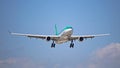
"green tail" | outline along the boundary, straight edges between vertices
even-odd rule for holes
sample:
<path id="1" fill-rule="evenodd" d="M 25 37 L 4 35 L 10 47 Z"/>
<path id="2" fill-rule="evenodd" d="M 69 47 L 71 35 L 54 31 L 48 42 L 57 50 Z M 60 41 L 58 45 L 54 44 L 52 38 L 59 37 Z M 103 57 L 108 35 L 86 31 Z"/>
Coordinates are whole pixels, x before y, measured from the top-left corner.
<path id="1" fill-rule="evenodd" d="M 57 27 L 55 23 L 55 32 L 57 36 L 58 34 Z"/>

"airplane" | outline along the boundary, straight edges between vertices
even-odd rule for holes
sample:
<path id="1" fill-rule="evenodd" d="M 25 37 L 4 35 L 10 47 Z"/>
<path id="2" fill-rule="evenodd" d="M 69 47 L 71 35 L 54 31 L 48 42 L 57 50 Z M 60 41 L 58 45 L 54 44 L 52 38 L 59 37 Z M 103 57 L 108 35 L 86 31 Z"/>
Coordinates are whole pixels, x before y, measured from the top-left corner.
<path id="1" fill-rule="evenodd" d="M 56 25 L 55 26 L 55 33 L 56 31 L 55 35 L 46 35 L 32 34 L 28 34 L 14 33 L 10 33 L 13 35 L 24 36 L 32 38 L 36 38 L 45 39 L 47 41 L 53 40 L 51 41 L 53 41 L 51 45 L 51 48 L 55 48 L 56 43 L 57 44 L 61 44 L 66 42 L 71 41 L 70 46 L 70 48 L 74 48 L 74 44 L 73 41 L 75 40 L 79 40 L 81 43 L 84 39 L 97 37 L 109 35 L 110 34 L 104 34 L 90 35 L 72 35 L 73 33 L 73 28 L 70 26 L 65 27 L 60 33 L 58 33 Z"/>

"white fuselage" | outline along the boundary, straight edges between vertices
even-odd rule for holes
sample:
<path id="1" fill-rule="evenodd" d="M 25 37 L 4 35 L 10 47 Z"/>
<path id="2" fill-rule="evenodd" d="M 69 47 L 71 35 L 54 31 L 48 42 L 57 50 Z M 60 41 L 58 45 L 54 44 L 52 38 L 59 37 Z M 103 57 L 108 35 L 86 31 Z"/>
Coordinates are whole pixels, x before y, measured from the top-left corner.
<path id="1" fill-rule="evenodd" d="M 73 29 L 69 28 L 71 29 L 67 29 L 60 33 L 60 38 L 55 41 L 56 44 L 61 44 L 65 42 L 69 41 L 69 39 L 73 33 Z"/>

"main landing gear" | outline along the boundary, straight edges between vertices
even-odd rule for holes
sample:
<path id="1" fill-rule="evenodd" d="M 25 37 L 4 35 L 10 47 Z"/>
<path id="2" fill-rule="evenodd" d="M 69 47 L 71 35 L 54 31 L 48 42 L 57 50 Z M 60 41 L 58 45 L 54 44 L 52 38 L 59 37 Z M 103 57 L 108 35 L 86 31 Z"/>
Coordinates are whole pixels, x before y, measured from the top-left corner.
<path id="1" fill-rule="evenodd" d="M 51 48 L 55 48 L 55 45 L 54 40 L 52 44 L 51 43 Z"/>
<path id="2" fill-rule="evenodd" d="M 70 44 L 70 48 L 74 48 L 74 46 L 73 39 Z"/>
<path id="3" fill-rule="evenodd" d="M 73 39 L 70 44 L 70 48 L 74 48 L 74 46 Z M 55 45 L 54 40 L 52 44 L 51 43 L 51 48 L 55 48 Z"/>

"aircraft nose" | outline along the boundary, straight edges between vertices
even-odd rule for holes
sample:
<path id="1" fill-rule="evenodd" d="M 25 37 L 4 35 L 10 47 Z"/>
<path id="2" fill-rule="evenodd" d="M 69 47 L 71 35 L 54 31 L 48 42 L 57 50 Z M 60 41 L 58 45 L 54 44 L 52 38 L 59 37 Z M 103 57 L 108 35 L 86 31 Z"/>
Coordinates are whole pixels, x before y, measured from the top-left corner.
<path id="1" fill-rule="evenodd" d="M 71 27 L 70 30 L 73 30 Z"/>
<path id="2" fill-rule="evenodd" d="M 68 29 L 68 31 L 73 31 L 73 29 Z"/>

